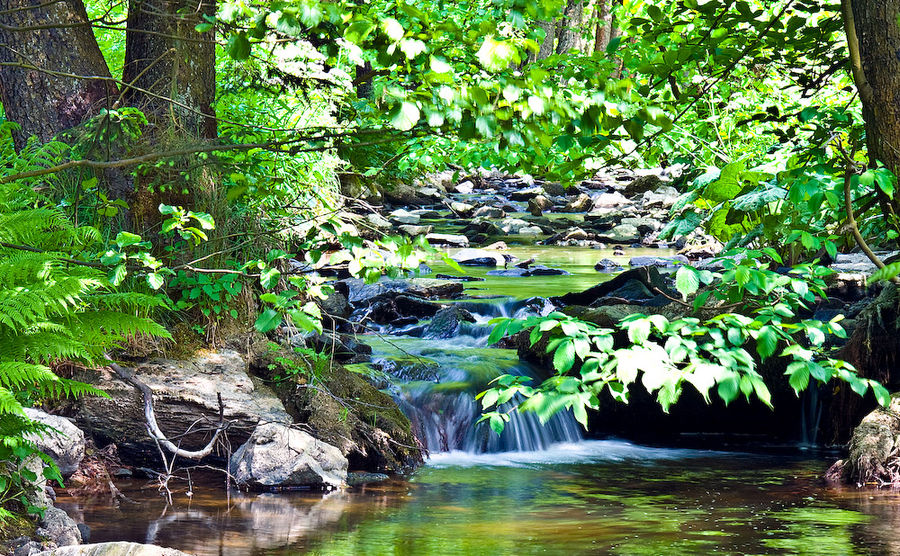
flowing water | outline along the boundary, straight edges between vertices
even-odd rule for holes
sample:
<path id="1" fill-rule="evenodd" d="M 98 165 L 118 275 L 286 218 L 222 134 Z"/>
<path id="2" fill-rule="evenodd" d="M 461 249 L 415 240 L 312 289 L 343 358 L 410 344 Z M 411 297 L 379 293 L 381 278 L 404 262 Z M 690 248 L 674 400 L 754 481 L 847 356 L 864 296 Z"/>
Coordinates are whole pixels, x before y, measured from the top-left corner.
<path id="1" fill-rule="evenodd" d="M 452 338 L 436 339 L 418 325 L 366 339 L 373 348 L 373 371 L 408 416 L 430 455 L 425 466 L 406 479 L 397 478 L 333 493 L 224 494 L 218 477 L 196 477 L 189 496 L 184 482 L 172 495 L 171 504 L 152 485 L 129 479 L 118 484 L 127 499 L 84 499 L 60 494 L 58 505 L 92 528 L 92 541 L 123 540 L 160 544 L 200 555 L 254 555 L 311 554 L 334 555 L 569 554 L 749 553 L 842 554 L 900 553 L 895 531 L 900 524 L 900 493 L 826 488 L 819 478 L 836 454 L 785 448 L 778 453 L 756 454 L 639 446 L 616 439 L 586 440 L 571 414 L 560 414 L 543 427 L 532 415 L 515 414 L 500 437 L 476 423 L 481 409 L 473 396 L 501 373 L 538 376 L 538 370 L 518 361 L 514 351 L 486 347 L 490 318 L 545 313 L 549 306 L 533 298 L 580 290 L 598 282 L 592 263 L 611 254 L 595 250 L 522 248 L 513 254 L 570 271 L 569 276 L 488 279 L 466 285 L 470 294 L 490 296 L 486 300 L 458 302 L 475 316 L 475 323 L 463 323 Z M 486 276 L 485 269 L 468 269 L 471 275 Z"/>

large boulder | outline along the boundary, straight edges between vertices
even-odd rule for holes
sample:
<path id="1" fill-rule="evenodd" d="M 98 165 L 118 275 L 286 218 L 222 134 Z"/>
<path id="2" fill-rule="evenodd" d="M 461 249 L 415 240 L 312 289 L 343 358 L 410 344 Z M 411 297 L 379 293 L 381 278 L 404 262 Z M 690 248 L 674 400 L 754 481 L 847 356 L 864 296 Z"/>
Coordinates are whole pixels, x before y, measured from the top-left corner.
<path id="1" fill-rule="evenodd" d="M 29 438 L 39 450 L 52 458 L 60 470 L 63 477 L 68 477 L 74 473 L 85 456 L 85 437 L 83 432 L 69 420 L 63 417 L 48 414 L 37 409 L 25 408 L 27 418 L 52 428 L 42 434 L 33 436 Z"/>
<path id="2" fill-rule="evenodd" d="M 510 199 L 514 201 L 528 201 L 531 199 L 540 195 L 544 195 L 545 191 L 542 187 L 534 187 L 532 188 L 524 189 L 512 192 L 510 195 Z"/>
<path id="3" fill-rule="evenodd" d="M 438 279 L 424 278 L 402 279 L 393 279 L 383 278 L 377 282 L 367 284 L 361 279 L 353 278 L 341 281 L 348 287 L 348 300 L 352 305 L 365 304 L 379 296 L 388 295 L 405 294 L 428 298 L 444 298 L 451 297 L 463 291 L 462 284 Z"/>
<path id="4" fill-rule="evenodd" d="M 472 314 L 465 309 L 457 305 L 450 305 L 450 306 L 437 312 L 432 319 L 423 333 L 423 337 L 428 338 L 444 339 L 451 338 L 458 336 L 463 322 L 474 322 L 475 320 Z"/>
<path id="5" fill-rule="evenodd" d="M 527 211 L 535 217 L 539 217 L 546 211 L 553 207 L 553 203 L 550 199 L 543 195 L 538 195 L 528 200 Z"/>
<path id="6" fill-rule="evenodd" d="M 399 225 L 418 225 L 420 221 L 420 217 L 404 209 L 398 209 L 390 212 L 388 219 L 392 222 Z"/>
<path id="7" fill-rule="evenodd" d="M 573 292 L 557 297 L 550 298 L 555 305 L 570 305 L 591 306 L 601 299 L 608 296 L 615 296 L 614 292 L 626 286 L 633 287 L 632 281 L 636 281 L 655 294 L 660 291 L 671 294 L 657 268 L 652 266 L 634 268 L 621 273 L 610 280 L 598 284 L 581 292 Z"/>
<path id="8" fill-rule="evenodd" d="M 127 542 L 108 542 L 104 543 L 62 547 L 38 553 L 36 556 L 190 556 L 189 554 L 173 549 L 152 545 Z"/>
<path id="9" fill-rule="evenodd" d="M 247 363 L 237 352 L 229 350 L 214 351 L 200 350 L 187 360 L 157 359 L 137 364 L 134 375 L 146 384 L 154 394 L 154 407 L 159 428 L 172 439 L 196 428 L 197 419 L 204 417 L 216 422 L 219 410 L 216 394 L 221 394 L 224 407 L 224 418 L 231 422 L 228 431 L 229 440 L 236 445 L 245 443 L 259 422 L 289 424 L 293 422 L 280 400 L 261 380 L 250 376 Z M 106 392 L 110 398 L 88 398 L 80 400 L 77 405 L 76 422 L 86 431 L 103 441 L 117 443 L 121 456 L 142 462 L 157 453 L 157 447 L 146 431 L 142 397 L 134 388 L 109 371 L 82 371 L 74 378 L 93 384 Z M 209 441 L 207 427 L 200 427 L 204 430 L 178 437 L 181 447 L 190 450 L 199 449 Z"/>
<path id="10" fill-rule="evenodd" d="M 590 196 L 584 193 L 580 193 L 576 198 L 567 203 L 562 212 L 572 213 L 587 212 L 593 208 L 593 202 Z"/>
<path id="11" fill-rule="evenodd" d="M 230 472 L 237 483 L 255 488 L 274 488 L 308 486 L 319 487 L 337 487 L 343 485 L 347 477 L 348 461 L 338 448 L 316 439 L 304 431 L 277 423 L 267 423 L 258 425 L 248 441 L 233 454 L 230 463 Z"/>

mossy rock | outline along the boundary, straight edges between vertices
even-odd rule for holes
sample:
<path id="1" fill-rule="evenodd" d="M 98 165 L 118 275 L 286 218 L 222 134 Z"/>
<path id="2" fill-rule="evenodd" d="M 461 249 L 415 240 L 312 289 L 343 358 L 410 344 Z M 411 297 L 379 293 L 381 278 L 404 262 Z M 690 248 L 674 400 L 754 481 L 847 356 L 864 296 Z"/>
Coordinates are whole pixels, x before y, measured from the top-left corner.
<path id="1" fill-rule="evenodd" d="M 349 460 L 351 469 L 375 472 L 402 473 L 410 471 L 422 463 L 422 451 L 411 430 L 410 423 L 391 397 L 370 384 L 362 374 L 352 372 L 340 365 L 335 364 L 311 382 L 301 376 L 276 383 L 274 389 L 295 421 L 307 425 L 314 436 L 339 448 Z M 284 348 L 275 354 L 264 347 L 255 350 L 250 369 L 266 379 L 280 373 L 275 357 L 288 357 L 303 365 L 302 359 L 292 357 L 292 353 Z"/>

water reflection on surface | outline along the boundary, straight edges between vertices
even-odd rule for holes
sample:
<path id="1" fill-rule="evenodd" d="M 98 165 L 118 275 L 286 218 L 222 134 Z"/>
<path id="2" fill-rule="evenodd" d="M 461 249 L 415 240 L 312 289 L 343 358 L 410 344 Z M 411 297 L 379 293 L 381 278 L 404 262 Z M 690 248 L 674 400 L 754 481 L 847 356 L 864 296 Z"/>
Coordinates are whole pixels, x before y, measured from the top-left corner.
<path id="1" fill-rule="evenodd" d="M 603 552 L 624 554 L 695 553 L 760 553 L 839 554 L 900 553 L 900 496 L 897 492 L 826 488 L 818 479 L 827 465 L 827 459 L 643 448 L 613 441 L 561 447 L 556 451 L 513 455 L 492 461 L 487 457 L 445 456 L 419 471 L 410 481 L 395 480 L 335 493 L 239 494 L 226 501 L 221 488 L 194 488 L 193 500 L 177 491 L 170 507 L 154 488 L 141 489 L 141 482 L 122 482 L 122 491 L 138 503 L 80 500 L 60 495 L 59 504 L 92 527 L 92 541 L 125 540 L 157 543 L 200 555 L 315 554 L 589 554 Z"/>

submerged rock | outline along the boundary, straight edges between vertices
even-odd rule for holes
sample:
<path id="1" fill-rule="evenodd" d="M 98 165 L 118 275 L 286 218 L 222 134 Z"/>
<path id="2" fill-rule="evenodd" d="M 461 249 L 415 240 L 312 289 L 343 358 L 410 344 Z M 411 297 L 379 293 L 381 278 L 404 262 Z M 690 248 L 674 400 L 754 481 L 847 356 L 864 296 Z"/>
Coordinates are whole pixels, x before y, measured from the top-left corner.
<path id="1" fill-rule="evenodd" d="M 257 488 L 272 488 L 310 486 L 315 487 L 342 486 L 347 478 L 348 461 L 338 448 L 317 439 L 299 429 L 275 423 L 259 424 L 248 440 L 231 456 L 230 471 L 237 483 Z"/>
<path id="2" fill-rule="evenodd" d="M 503 254 L 482 249 L 464 249 L 451 256 L 452 259 L 461 265 L 468 266 L 485 266 L 492 267 L 505 265 L 508 261 Z"/>
<path id="3" fill-rule="evenodd" d="M 109 542 L 103 543 L 74 546 L 68 546 L 37 553 L 35 556 L 190 556 L 189 554 L 173 549 L 152 545 L 127 542 Z"/>

